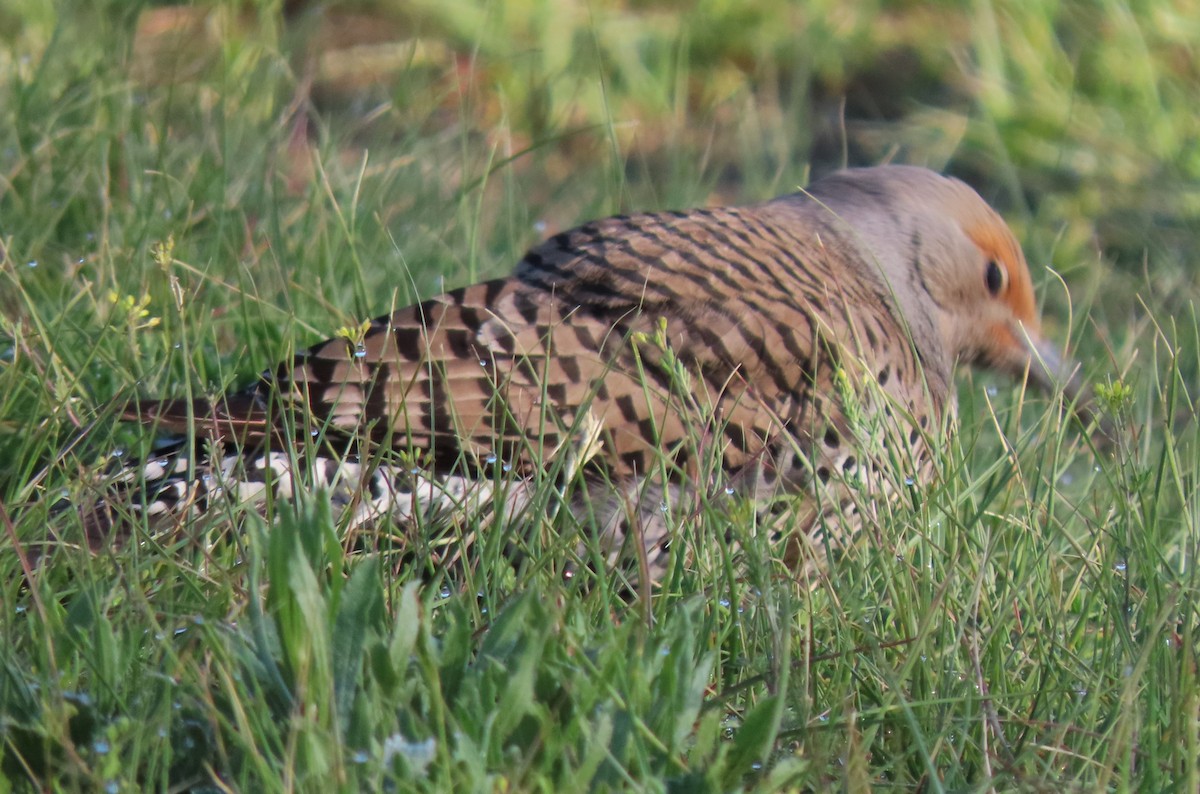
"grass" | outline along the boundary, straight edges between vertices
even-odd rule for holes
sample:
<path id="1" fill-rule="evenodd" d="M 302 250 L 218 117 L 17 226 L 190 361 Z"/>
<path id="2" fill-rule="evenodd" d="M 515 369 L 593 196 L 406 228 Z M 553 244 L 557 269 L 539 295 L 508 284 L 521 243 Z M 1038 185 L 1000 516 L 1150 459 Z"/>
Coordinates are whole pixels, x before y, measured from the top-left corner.
<path id="1" fill-rule="evenodd" d="M 268 1 L 174 9 L 117 2 L 58 7 L 18 0 L 0 13 L 0 520 L 0 790 L 752 790 L 1200 790 L 1198 440 L 1192 397 L 1200 371 L 1200 324 L 1194 311 L 1195 191 L 1195 8 L 984 2 L 965 8 L 883 3 L 707 4 L 683 17 L 669 3 L 573 7 L 549 20 L 538 3 L 415 5 L 408 15 L 364 5 L 285 17 Z M 525 527 L 494 523 L 479 529 L 468 570 L 456 580 L 397 564 L 387 536 L 353 550 L 321 494 L 277 506 L 269 523 L 247 513 L 90 555 L 69 515 L 50 513 L 58 499 L 86 500 L 111 457 L 138 458 L 153 444 L 146 431 L 114 421 L 115 405 L 134 395 L 213 395 L 334 331 L 441 289 L 505 271 L 528 245 L 556 230 L 615 211 L 766 198 L 840 162 L 868 163 L 895 156 L 964 173 L 1007 214 L 1034 263 L 1055 265 L 1063 280 L 1038 269 L 1049 335 L 1072 342 L 1117 429 L 1115 443 L 1100 449 L 1052 404 L 1003 381 L 963 377 L 959 427 L 939 463 L 940 482 L 897 503 L 808 587 L 781 576 L 749 505 L 712 503 L 682 528 L 693 554 L 653 599 L 626 603 L 609 577 L 589 589 L 564 584 L 555 572 L 574 552 L 569 516 L 525 538 L 536 553 L 514 569 L 503 550 Z M 36 570 L 25 565 L 53 527 L 65 540 Z"/>

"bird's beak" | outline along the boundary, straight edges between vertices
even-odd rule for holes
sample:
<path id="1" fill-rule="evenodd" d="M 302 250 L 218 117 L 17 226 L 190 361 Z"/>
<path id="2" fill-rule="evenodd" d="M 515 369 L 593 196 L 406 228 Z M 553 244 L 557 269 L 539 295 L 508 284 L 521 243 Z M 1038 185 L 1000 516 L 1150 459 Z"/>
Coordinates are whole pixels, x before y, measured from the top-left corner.
<path id="1" fill-rule="evenodd" d="M 1046 394 L 1054 394 L 1060 390 L 1065 404 L 1069 405 L 1085 426 L 1097 422 L 1102 433 L 1110 434 L 1106 422 L 1096 414 L 1093 396 L 1083 379 L 1081 366 L 1074 360 L 1064 357 L 1054 345 L 1022 327 L 1016 331 L 1024 344 L 1028 355 L 1027 380 Z"/>
<path id="2" fill-rule="evenodd" d="M 1021 332 L 1029 356 L 1028 375 L 1029 381 L 1047 394 L 1052 394 L 1060 388 L 1067 402 L 1076 400 L 1086 392 L 1079 365 L 1071 359 L 1064 358 L 1055 346 L 1045 340 L 1025 332 Z"/>

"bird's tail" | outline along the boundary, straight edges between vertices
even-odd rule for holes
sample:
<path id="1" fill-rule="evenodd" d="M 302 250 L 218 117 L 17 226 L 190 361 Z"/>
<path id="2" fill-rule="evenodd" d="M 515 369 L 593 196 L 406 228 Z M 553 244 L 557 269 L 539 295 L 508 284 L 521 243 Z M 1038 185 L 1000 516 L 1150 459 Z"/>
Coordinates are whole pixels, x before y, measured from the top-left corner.
<path id="1" fill-rule="evenodd" d="M 260 433 L 254 446 L 198 433 L 232 426 L 210 405 L 180 401 L 142 406 L 137 418 L 176 431 L 194 428 L 188 438 L 178 436 L 158 446 L 152 455 L 109 472 L 100 485 L 100 495 L 80 510 L 88 545 L 94 550 L 128 542 L 132 535 L 168 535 L 205 527 L 252 509 L 264 513 L 271 504 L 308 492 L 327 490 L 339 528 L 348 532 L 386 520 L 403 528 L 405 536 L 418 537 L 425 548 L 444 546 L 436 555 L 441 563 L 458 559 L 465 554 L 463 528 L 485 526 L 498 514 L 508 523 L 530 508 L 549 518 L 561 507 L 576 515 L 581 532 L 591 536 L 595 547 L 580 539 L 577 556 L 592 560 L 597 550 L 605 567 L 626 567 L 630 561 L 640 561 L 638 577 L 657 582 L 667 567 L 671 542 L 690 508 L 692 491 L 643 479 L 617 483 L 580 475 L 599 449 L 599 424 L 590 420 L 571 440 L 549 454 L 557 461 L 553 482 L 541 482 L 498 461 L 474 471 L 436 472 L 408 462 L 402 454 L 390 452 L 365 459 L 353 454 L 338 455 L 324 445 L 285 443 Z M 537 488 L 549 486 L 558 493 L 536 496 Z"/>
<path id="2" fill-rule="evenodd" d="M 365 460 L 355 455 L 337 455 L 326 449 L 305 449 L 301 445 L 284 449 L 248 448 L 201 439 L 194 446 L 182 438 L 160 447 L 153 455 L 107 474 L 100 487 L 101 495 L 80 510 L 88 545 L 95 549 L 126 541 L 135 530 L 158 534 L 181 531 L 196 519 L 209 523 L 248 510 L 266 511 L 269 504 L 293 499 L 300 493 L 327 491 L 339 528 L 349 532 L 385 518 L 402 525 L 430 526 L 438 517 L 450 513 L 462 515 L 501 512 L 512 517 L 528 503 L 533 484 L 519 477 L 488 477 L 436 473 L 385 455 Z"/>
<path id="3" fill-rule="evenodd" d="M 141 526 L 157 529 L 179 526 L 187 515 L 207 513 L 214 500 L 224 489 L 221 483 L 229 479 L 221 475 L 230 470 L 236 460 L 219 449 L 198 450 L 187 440 L 178 438 L 159 445 L 152 455 L 143 460 L 125 464 L 104 474 L 99 485 L 100 495 L 80 508 L 85 538 L 91 548 L 98 549 L 114 542 L 123 542 L 136 527 Z"/>

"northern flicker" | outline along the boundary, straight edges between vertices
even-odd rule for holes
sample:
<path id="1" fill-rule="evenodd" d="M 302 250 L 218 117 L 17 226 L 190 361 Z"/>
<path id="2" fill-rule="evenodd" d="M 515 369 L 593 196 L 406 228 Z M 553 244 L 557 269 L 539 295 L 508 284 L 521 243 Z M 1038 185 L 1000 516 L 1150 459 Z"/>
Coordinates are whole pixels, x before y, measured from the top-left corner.
<path id="1" fill-rule="evenodd" d="M 127 418 L 213 440 L 203 451 L 175 452 L 124 471 L 117 481 L 144 482 L 150 500 L 132 509 L 158 516 L 205 510 L 217 497 L 263 501 L 269 488 L 283 497 L 299 487 L 333 487 L 358 520 L 386 517 L 404 523 L 435 510 L 493 509 L 515 515 L 527 502 L 530 477 L 551 460 L 577 467 L 585 484 L 566 508 L 595 514 L 593 526 L 606 553 L 640 542 L 654 570 L 664 565 L 671 532 L 659 512 L 669 501 L 713 487 L 761 501 L 792 492 L 846 508 L 846 482 L 902 467 L 907 480 L 930 477 L 928 445 L 956 400 L 952 373 L 958 361 L 999 370 L 1074 396 L 1080 389 L 1071 368 L 1041 336 L 1031 278 L 1022 250 L 1001 217 L 964 183 L 919 167 L 887 166 L 840 171 L 813 183 L 808 189 L 757 205 L 616 216 L 555 235 L 526 253 L 511 276 L 460 288 L 377 319 L 361 330 L 316 345 L 264 375 L 248 388 L 210 402 L 143 401 Z M 93 526 L 109 525 L 110 495 L 91 517 Z M 886 437 L 864 428 L 886 413 L 891 427 Z M 719 465 L 702 472 L 705 450 Z"/>

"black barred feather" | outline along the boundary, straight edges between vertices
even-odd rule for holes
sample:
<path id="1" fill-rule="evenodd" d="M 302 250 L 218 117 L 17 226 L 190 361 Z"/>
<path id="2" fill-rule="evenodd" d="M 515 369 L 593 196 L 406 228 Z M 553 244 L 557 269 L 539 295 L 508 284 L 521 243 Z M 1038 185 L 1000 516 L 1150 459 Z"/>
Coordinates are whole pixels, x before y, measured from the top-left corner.
<path id="1" fill-rule="evenodd" d="M 247 388 L 212 402 L 161 401 L 138 404 L 127 416 L 169 432 L 192 432 L 223 452 L 212 458 L 180 456 L 128 468 L 112 481 L 108 504 L 131 498 L 137 511 L 156 517 L 205 511 L 218 497 L 260 503 L 269 487 L 280 498 L 301 487 L 332 489 L 356 524 L 388 519 L 408 524 L 427 510 L 521 513 L 538 474 L 564 454 L 580 464 L 563 467 L 588 483 L 567 509 L 590 513 L 603 547 L 620 558 L 634 536 L 659 575 L 672 534 L 658 507 L 667 501 L 692 502 L 718 486 L 763 503 L 781 492 L 809 494 L 809 529 L 831 511 L 844 512 L 865 478 L 895 481 L 897 459 L 919 480 L 930 479 L 926 446 L 953 401 L 952 370 L 960 359 L 1024 374 L 1047 388 L 1071 383 L 1053 350 L 1040 341 L 1029 272 L 1019 247 L 999 216 L 965 184 L 919 168 L 890 166 L 841 172 L 815 183 L 806 191 L 754 206 L 616 216 L 555 235 L 526 254 L 511 277 L 463 287 L 376 319 L 358 339 L 335 338 L 302 352 Z M 701 447 L 719 463 L 721 483 L 699 480 Z M 489 471 L 501 460 L 511 485 L 500 498 Z M 309 459 L 296 461 L 271 450 L 293 448 L 298 440 Z M 139 506 L 135 483 L 144 483 L 146 498 Z M 865 490 L 889 493 L 886 483 Z"/>

